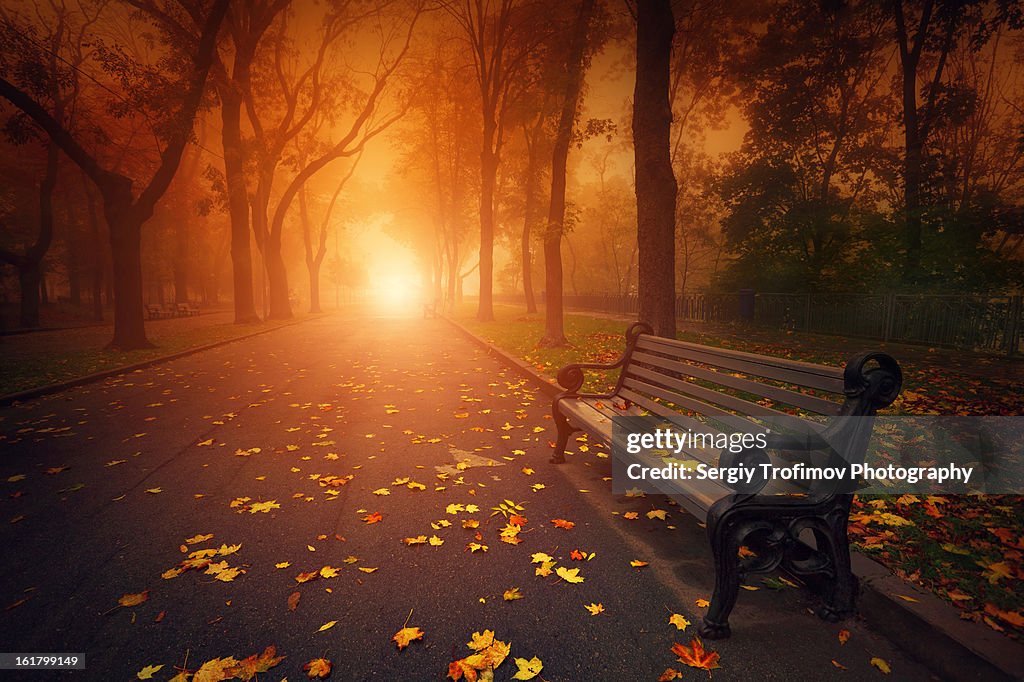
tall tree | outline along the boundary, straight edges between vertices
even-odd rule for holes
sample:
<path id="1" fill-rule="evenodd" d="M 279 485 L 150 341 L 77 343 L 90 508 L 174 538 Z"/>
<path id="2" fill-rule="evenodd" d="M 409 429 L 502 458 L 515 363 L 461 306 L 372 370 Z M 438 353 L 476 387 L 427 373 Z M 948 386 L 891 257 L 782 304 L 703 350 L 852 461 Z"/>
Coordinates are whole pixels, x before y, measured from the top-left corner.
<path id="1" fill-rule="evenodd" d="M 675 304 L 675 209 L 677 187 L 671 163 L 670 144 L 672 113 L 669 101 L 670 68 L 672 41 L 675 29 L 670 0 L 637 0 L 635 9 L 636 31 L 636 81 L 634 92 L 632 129 L 635 153 L 639 273 L 638 286 L 640 319 L 650 323 L 658 335 L 674 338 L 676 333 Z"/>
<path id="2" fill-rule="evenodd" d="M 495 222 L 495 193 L 510 104 L 515 94 L 516 81 L 530 54 L 550 28 L 545 16 L 531 11 L 537 9 L 520 0 L 444 0 L 443 5 L 460 27 L 471 52 L 480 98 L 483 136 L 480 157 L 480 197 L 479 212 L 480 226 L 479 271 L 480 282 L 477 318 L 482 321 L 493 321 L 493 297 Z"/>
<path id="3" fill-rule="evenodd" d="M 115 306 L 114 335 L 109 347 L 121 349 L 137 349 L 151 346 L 146 336 L 144 320 L 140 246 L 142 226 L 152 215 L 156 204 L 171 182 L 191 135 L 193 121 L 200 104 L 216 46 L 217 36 L 230 0 L 214 0 L 205 22 L 197 50 L 189 61 L 183 96 L 176 102 L 167 101 L 166 106 L 173 111 L 167 126 L 166 141 L 159 153 L 161 161 L 147 184 L 136 195 L 133 179 L 116 170 L 104 166 L 95 154 L 90 153 L 69 129 L 28 92 L 4 77 L 0 77 L 0 95 L 32 119 L 69 158 L 87 174 L 97 187 L 103 199 L 104 213 L 109 227 L 114 274 Z"/>
<path id="4" fill-rule="evenodd" d="M 567 345 L 564 333 L 563 288 L 563 275 L 561 255 L 561 244 L 565 226 L 566 200 L 566 176 L 568 155 L 582 92 L 584 71 L 588 62 L 588 35 L 595 8 L 595 0 L 581 0 L 575 22 L 564 69 L 564 91 L 562 95 L 562 105 L 553 149 L 551 177 L 551 196 L 544 241 L 546 301 L 545 318 L 545 332 L 538 345 L 545 347 L 555 347 Z"/>

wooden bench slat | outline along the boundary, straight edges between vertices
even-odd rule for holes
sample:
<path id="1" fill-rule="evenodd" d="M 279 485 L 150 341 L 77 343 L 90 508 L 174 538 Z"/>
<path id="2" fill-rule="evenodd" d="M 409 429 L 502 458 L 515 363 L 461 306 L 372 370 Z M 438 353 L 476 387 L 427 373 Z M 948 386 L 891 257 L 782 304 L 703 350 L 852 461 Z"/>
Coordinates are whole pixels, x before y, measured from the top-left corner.
<path id="1" fill-rule="evenodd" d="M 842 370 L 789 360 L 778 360 L 754 354 L 715 348 L 659 337 L 640 335 L 636 345 L 637 350 L 648 350 L 686 359 L 765 378 L 836 393 L 842 393 L 844 385 Z"/>
<path id="2" fill-rule="evenodd" d="M 639 362 L 718 384 L 730 388 L 758 395 L 822 415 L 837 415 L 841 408 L 840 404 L 821 398 L 735 376 L 722 372 L 700 367 L 644 352 L 638 351 L 631 356 L 630 362 Z"/>
<path id="3" fill-rule="evenodd" d="M 644 394 L 665 400 L 700 414 L 710 417 L 720 417 L 732 419 L 740 418 L 750 422 L 751 433 L 762 433 L 768 429 L 747 419 L 745 415 L 738 415 L 709 402 L 700 399 L 697 391 L 680 393 L 665 387 L 644 380 L 635 370 L 642 371 L 642 368 L 631 368 L 623 382 L 624 386 L 631 389 L 636 393 Z M 668 416 L 679 411 L 662 407 L 669 412 L 660 416 Z M 659 375 L 658 381 L 666 383 L 673 380 Z M 702 389 L 711 394 L 720 395 L 712 391 Z"/>

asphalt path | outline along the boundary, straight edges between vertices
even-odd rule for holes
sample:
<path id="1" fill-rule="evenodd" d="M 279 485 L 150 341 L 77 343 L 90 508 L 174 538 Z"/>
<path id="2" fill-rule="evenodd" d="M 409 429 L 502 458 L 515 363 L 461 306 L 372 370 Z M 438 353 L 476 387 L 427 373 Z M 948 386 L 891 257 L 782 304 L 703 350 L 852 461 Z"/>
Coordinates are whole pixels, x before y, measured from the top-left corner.
<path id="1" fill-rule="evenodd" d="M 0 649 L 7 653 L 85 653 L 86 671 L 0 672 L 3 680 L 130 680 L 148 666 L 163 666 L 152 679 L 165 680 L 217 658 L 243 659 L 272 645 L 286 659 L 256 679 L 307 679 L 302 665 L 320 657 L 330 660 L 338 680 L 444 680 L 450 662 L 474 653 L 466 646 L 475 632 L 491 631 L 512 650 L 493 678 L 508 681 L 518 670 L 513 658 L 541 658 L 543 680 L 655 680 L 670 666 L 685 679 L 705 680 L 708 673 L 679 664 L 670 649 L 675 641 L 689 645 L 694 627 L 681 632 L 667 621 L 676 612 L 696 624 L 714 580 L 704 529 L 666 498 L 611 496 L 608 460 L 600 448 L 575 441 L 565 467 L 547 464 L 554 432 L 548 399 L 441 320 L 335 314 L 0 411 L 0 549 Z M 871 658 L 884 659 L 897 679 L 928 679 L 930 674 L 856 619 L 838 625 L 821 622 L 810 612 L 818 599 L 808 590 L 751 580 L 731 618 L 733 638 L 704 644 L 721 655 L 713 680 L 883 679 Z M 580 584 L 537 575 L 531 555 L 544 552 L 585 578 Z M 504 513 L 491 514 L 506 499 L 518 504 L 525 520 L 516 545 L 501 541 Z M 177 571 L 194 551 L 225 550 L 210 559 L 222 572 Z M 391 637 L 405 626 L 423 630 L 423 637 L 400 651 Z M 444 540 L 441 545 L 402 543 L 419 535 Z M 119 599 L 145 593 L 142 603 L 121 607 Z M 571 530 L 554 526 L 554 518 L 572 521 Z M 589 604 L 603 605 L 603 613 L 590 615 Z M 573 549 L 593 558 L 572 560 Z M 523 598 L 503 599 L 515 587 Z M 310 581 L 297 579 L 328 568 Z"/>

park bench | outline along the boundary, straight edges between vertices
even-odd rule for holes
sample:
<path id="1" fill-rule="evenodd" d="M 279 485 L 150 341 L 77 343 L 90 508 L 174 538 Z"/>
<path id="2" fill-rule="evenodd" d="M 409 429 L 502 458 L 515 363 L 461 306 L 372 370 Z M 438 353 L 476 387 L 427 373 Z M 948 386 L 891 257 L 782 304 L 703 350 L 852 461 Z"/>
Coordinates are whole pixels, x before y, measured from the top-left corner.
<path id="1" fill-rule="evenodd" d="M 185 303 L 178 303 L 176 307 L 176 314 L 179 316 L 188 316 L 199 315 L 200 311 L 196 308 L 192 307 L 191 304 Z"/>
<path id="2" fill-rule="evenodd" d="M 148 320 L 162 319 L 164 316 L 164 312 L 160 306 L 156 304 L 150 304 L 146 306 Z"/>
<path id="3" fill-rule="evenodd" d="M 711 425 L 742 421 L 749 433 L 764 433 L 765 448 L 721 453 L 718 466 L 770 462 L 777 466 L 792 466 L 794 459 L 841 466 L 862 462 L 871 436 L 872 415 L 897 399 L 903 379 L 898 363 L 886 353 L 866 352 L 853 356 L 843 369 L 707 346 L 654 336 L 646 323 L 635 323 L 626 331 L 626 348 L 621 358 L 613 364 L 571 364 L 558 371 L 558 382 L 565 390 L 554 399 L 552 409 L 558 432 L 552 463 L 562 463 L 569 435 L 582 429 L 613 448 L 613 457 L 631 458 L 621 443 L 623 423 L 635 423 L 640 416 L 699 426 L 706 433 Z M 852 615 L 858 586 L 850 567 L 847 525 L 856 480 L 819 481 L 803 485 L 773 481 L 747 489 L 707 480 L 661 480 L 649 482 L 705 523 L 714 561 L 715 585 L 711 603 L 698 631 L 709 640 L 730 636 L 728 619 L 746 575 L 771 572 L 780 566 L 795 575 L 823 577 L 824 603 L 817 615 L 833 622 Z M 585 370 L 620 370 L 614 389 L 605 393 L 581 393 Z M 684 457 L 711 460 L 719 451 L 687 449 Z M 656 458 L 648 452 L 635 457 Z"/>

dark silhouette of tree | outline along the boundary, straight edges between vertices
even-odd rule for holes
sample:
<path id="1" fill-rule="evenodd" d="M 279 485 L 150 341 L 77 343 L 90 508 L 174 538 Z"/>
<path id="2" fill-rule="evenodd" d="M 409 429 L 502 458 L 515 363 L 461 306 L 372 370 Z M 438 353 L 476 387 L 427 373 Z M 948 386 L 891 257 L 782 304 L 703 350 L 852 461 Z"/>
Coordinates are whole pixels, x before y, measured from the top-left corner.
<path id="1" fill-rule="evenodd" d="M 213 57 L 218 33 L 230 0 L 215 0 L 209 11 L 197 49 L 188 66 L 190 71 L 185 80 L 184 95 L 176 102 L 166 102 L 175 110 L 167 126 L 166 142 L 160 153 L 161 162 L 147 183 L 136 195 L 133 179 L 115 170 L 103 166 L 96 156 L 88 151 L 70 130 L 28 92 L 5 78 L 0 76 L 0 95 L 32 119 L 68 157 L 82 169 L 96 185 L 103 199 L 104 213 L 109 227 L 114 276 L 115 304 L 114 335 L 109 347 L 121 349 L 149 348 L 144 326 L 140 245 L 142 225 L 152 216 L 155 205 L 171 183 L 191 133 L 191 127 L 200 104 Z"/>
<path id="2" fill-rule="evenodd" d="M 550 204 L 544 238 L 545 282 L 545 332 L 538 345 L 545 347 L 554 347 L 567 345 L 564 333 L 563 288 L 563 273 L 561 255 L 561 244 L 565 226 L 566 202 L 566 181 L 567 161 L 582 90 L 584 72 L 588 64 L 588 36 L 595 11 L 595 0 L 581 0 L 575 21 L 564 67 L 564 89 L 552 157 Z"/>
<path id="3" fill-rule="evenodd" d="M 637 0 L 635 8 L 637 55 L 632 124 L 635 158 L 637 213 L 639 318 L 652 324 L 656 334 L 674 338 L 676 333 L 675 304 L 675 207 L 677 187 L 670 158 L 670 138 L 672 115 L 668 97 L 672 41 L 675 28 L 670 0 Z"/>

